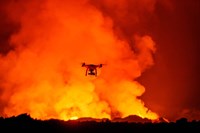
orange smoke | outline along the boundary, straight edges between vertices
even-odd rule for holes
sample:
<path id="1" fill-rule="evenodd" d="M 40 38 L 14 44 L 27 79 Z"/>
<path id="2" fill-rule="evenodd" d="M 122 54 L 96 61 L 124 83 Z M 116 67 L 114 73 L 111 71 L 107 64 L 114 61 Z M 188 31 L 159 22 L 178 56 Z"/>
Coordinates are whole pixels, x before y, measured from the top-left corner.
<path id="1" fill-rule="evenodd" d="M 10 17 L 21 24 L 20 31 L 11 37 L 11 42 L 14 48 L 6 56 L 0 55 L 0 76 L 1 100 L 4 105 L 3 110 L 1 110 L 1 114 L 6 117 L 16 115 L 23 113 L 29 113 L 32 117 L 41 119 L 56 118 L 65 120 L 83 117 L 106 118 L 111 119 L 115 117 L 125 117 L 129 115 L 137 115 L 143 118 L 148 118 L 153 120 L 158 118 L 157 114 L 149 110 L 139 98 L 145 91 L 145 87 L 138 83 L 135 79 L 141 75 L 144 70 L 153 65 L 152 53 L 155 53 L 155 44 L 151 37 L 147 35 L 142 36 L 133 34 L 132 39 L 136 51 L 133 51 L 126 39 L 120 38 L 116 35 L 113 29 L 113 23 L 112 18 L 104 16 L 101 11 L 96 8 L 86 0 L 66 1 L 56 1 L 50 0 L 42 3 L 40 2 L 13 3 L 7 8 L 12 10 Z M 100 70 L 98 68 L 98 77 L 85 76 L 85 68 L 81 67 L 81 62 L 92 63 L 106 63 Z"/>

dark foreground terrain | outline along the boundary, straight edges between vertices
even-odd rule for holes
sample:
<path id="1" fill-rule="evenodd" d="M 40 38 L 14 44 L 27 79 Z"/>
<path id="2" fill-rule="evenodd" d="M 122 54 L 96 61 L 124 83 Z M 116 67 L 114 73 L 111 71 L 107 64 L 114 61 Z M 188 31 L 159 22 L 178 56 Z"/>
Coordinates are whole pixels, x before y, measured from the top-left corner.
<path id="1" fill-rule="evenodd" d="M 91 132 L 95 133 L 100 132 L 110 133 L 129 132 L 133 133 L 150 132 L 154 131 L 159 132 L 191 132 L 196 132 L 196 133 L 200 132 L 200 121 L 196 121 L 188 122 L 186 118 L 182 118 L 178 120 L 175 122 L 159 122 L 155 123 L 149 122 L 122 122 L 116 121 L 112 122 L 106 119 L 101 121 L 86 120 L 82 120 L 66 121 L 54 119 L 44 120 L 32 119 L 29 115 L 25 114 L 21 114 L 21 115 L 15 117 L 5 118 L 0 117 L 0 131 L 1 133 L 6 132 L 39 132 L 44 132 L 46 133 L 51 132 L 60 133 L 58 132 L 73 133 L 83 133 L 87 132 L 87 133 Z"/>

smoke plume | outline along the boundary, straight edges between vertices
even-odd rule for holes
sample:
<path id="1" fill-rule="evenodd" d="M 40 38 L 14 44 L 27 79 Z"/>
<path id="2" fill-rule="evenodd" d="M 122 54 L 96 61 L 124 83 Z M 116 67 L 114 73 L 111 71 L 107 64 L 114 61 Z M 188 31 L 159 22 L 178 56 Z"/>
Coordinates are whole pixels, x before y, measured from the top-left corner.
<path id="1" fill-rule="evenodd" d="M 140 77 L 143 72 L 154 64 L 152 56 L 156 51 L 155 44 L 151 36 L 138 32 L 138 28 L 140 27 L 140 23 L 145 24 L 145 14 L 151 16 L 156 2 L 155 0 L 122 0 L 118 1 L 106 0 L 88 1 L 90 0 L 78 0 L 74 1 L 68 0 L 62 1 L 46 0 L 42 1 L 38 0 L 32 1 L 12 0 L 4 3 L 5 7 L 2 9 L 7 21 L 11 23 L 15 29 L 8 33 L 7 41 L 0 42 L 9 45 L 6 50 L 2 50 L 0 56 L 0 114 L 5 117 L 16 115 L 23 113 L 29 113 L 32 117 L 42 119 L 54 118 L 65 119 L 65 120 L 76 117 L 112 118 L 119 117 L 125 117 L 129 115 L 137 115 L 143 118 L 157 119 L 158 115 L 146 107 L 144 102 L 139 98 L 145 91 L 145 87 L 134 79 Z M 85 76 L 85 68 L 81 67 L 82 62 L 98 64 L 101 63 L 106 64 L 100 69 L 98 69 L 98 77 Z"/>

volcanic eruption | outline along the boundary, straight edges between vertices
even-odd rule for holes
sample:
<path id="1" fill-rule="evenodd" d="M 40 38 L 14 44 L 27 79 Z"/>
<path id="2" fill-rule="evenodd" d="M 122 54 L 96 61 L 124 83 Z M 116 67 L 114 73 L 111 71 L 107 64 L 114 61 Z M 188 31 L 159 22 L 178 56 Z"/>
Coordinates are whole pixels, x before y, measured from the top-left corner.
<path id="1" fill-rule="evenodd" d="M 9 37 L 9 50 L 0 54 L 0 92 L 1 107 L 0 114 L 5 117 L 26 113 L 30 114 L 33 118 L 44 119 L 55 118 L 64 120 L 75 119 L 83 117 L 102 118 L 112 119 L 118 117 L 126 117 L 130 115 L 135 115 L 153 120 L 159 119 L 159 115 L 146 107 L 144 102 L 139 98 L 145 91 L 145 87 L 136 80 L 143 72 L 154 64 L 153 55 L 156 51 L 155 43 L 153 39 L 150 35 L 136 33 L 137 25 L 144 19 L 139 15 L 152 12 L 155 0 L 137 0 L 131 1 L 121 0 L 117 2 L 109 0 L 97 0 L 96 2 L 88 0 L 79 0 L 73 1 L 69 0 L 61 1 L 47 0 L 41 1 L 37 0 L 33 1 L 25 1 L 19 0 L 6 3 L 4 10 L 9 20 L 16 24 L 17 30 Z M 90 76 L 85 76 L 85 70 L 81 65 L 82 62 L 98 64 L 103 63 L 107 64 L 98 72 L 98 77 Z M 126 18 L 128 13 L 127 8 L 131 3 L 135 8 L 131 10 L 132 14 L 131 18 Z M 131 27 L 132 31 L 124 30 L 126 23 Z"/>

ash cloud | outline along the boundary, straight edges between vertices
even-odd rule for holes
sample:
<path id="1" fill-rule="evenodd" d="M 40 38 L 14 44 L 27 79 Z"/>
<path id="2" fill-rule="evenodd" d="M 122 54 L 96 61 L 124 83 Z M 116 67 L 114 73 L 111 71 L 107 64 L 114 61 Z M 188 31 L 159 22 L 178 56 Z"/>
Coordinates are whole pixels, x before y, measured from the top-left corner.
<path id="1" fill-rule="evenodd" d="M 81 117 L 85 116 L 96 117 L 112 117 L 118 114 L 117 116 L 124 117 L 128 115 L 138 113 L 144 117 L 154 119 L 158 116 L 146 108 L 141 100 L 135 97 L 140 96 L 145 91 L 144 87 L 132 79 L 140 76 L 142 72 L 150 65 L 154 63 L 151 57 L 151 52 L 154 52 L 154 43 L 150 36 L 143 36 L 139 35 L 130 37 L 134 42 L 138 52 L 136 55 L 131 49 L 127 39 L 118 35 L 113 32 L 113 27 L 116 27 L 115 21 L 112 16 L 104 16 L 104 12 L 92 4 L 87 1 L 42 1 L 32 1 L 26 2 L 20 1 L 10 1 L 7 5 L 5 9 L 6 14 L 11 22 L 20 24 L 20 30 L 14 34 L 10 33 L 9 39 L 9 44 L 14 48 L 7 52 L 8 53 L 0 58 L 1 66 L 0 70 L 1 74 L 1 100 L 4 106 L 0 113 L 4 115 L 15 115 L 19 113 L 28 112 L 33 116 L 43 119 L 50 117 L 57 117 L 63 119 L 68 119 L 75 116 Z M 109 63 L 108 64 L 101 76 L 94 81 L 86 79 L 80 66 L 81 61 L 94 62 L 94 63 L 103 62 Z M 137 17 L 137 11 L 133 14 Z M 138 107 L 139 111 L 133 108 Z M 125 62 L 127 67 L 123 67 Z M 111 77 L 115 74 L 115 79 Z M 117 3 L 108 3 L 112 5 Z M 114 89 L 116 93 L 112 93 Z M 130 106 L 128 110 L 126 106 Z"/>

